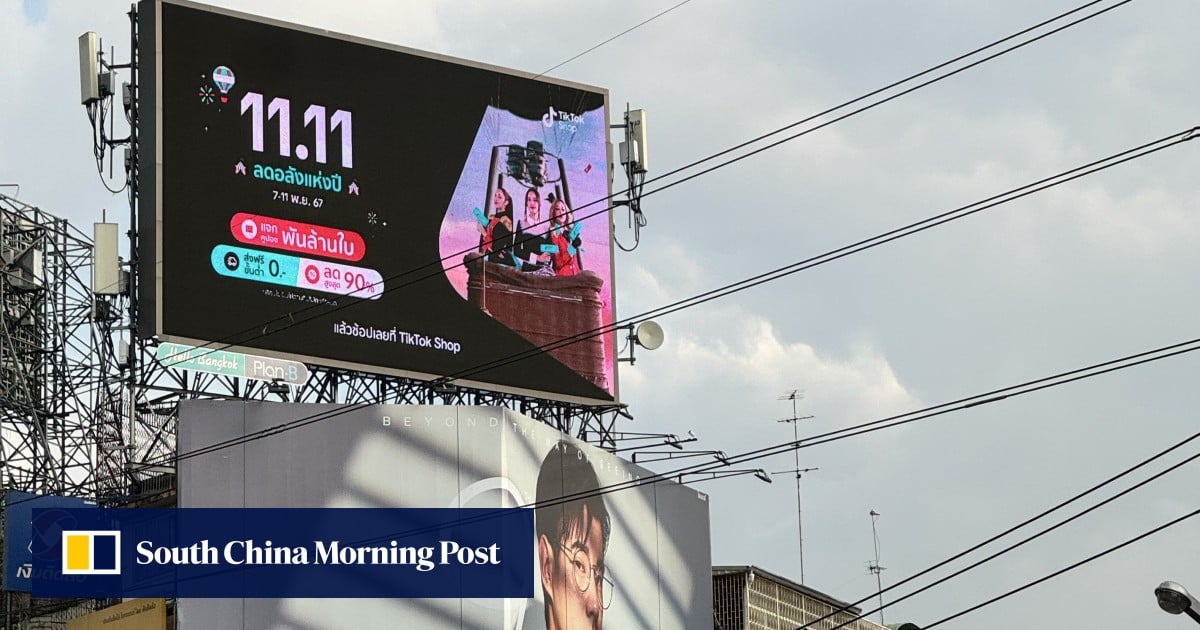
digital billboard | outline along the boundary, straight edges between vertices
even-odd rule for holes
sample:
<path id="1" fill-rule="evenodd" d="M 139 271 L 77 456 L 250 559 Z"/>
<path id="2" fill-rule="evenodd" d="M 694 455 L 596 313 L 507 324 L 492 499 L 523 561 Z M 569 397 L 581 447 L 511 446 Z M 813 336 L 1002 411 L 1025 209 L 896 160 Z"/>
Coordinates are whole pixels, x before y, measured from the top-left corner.
<path id="1" fill-rule="evenodd" d="M 581 402 L 612 402 L 617 396 L 613 335 L 599 335 L 543 353 L 536 350 L 555 341 L 601 329 L 613 321 L 613 255 L 607 199 L 610 187 L 607 91 L 181 2 L 145 0 L 138 11 L 143 47 L 139 106 L 140 303 L 141 334 L 183 344 L 250 349 L 318 364 L 425 378 L 451 376 L 474 386 Z"/>
<path id="2" fill-rule="evenodd" d="M 392 627 L 530 629 L 549 626 L 576 628 L 712 628 L 711 562 L 708 502 L 705 494 L 668 480 L 607 493 L 596 492 L 617 483 L 645 478 L 649 471 L 587 444 L 566 438 L 554 428 L 505 409 L 492 407 L 388 405 L 346 408 L 332 406 L 230 401 L 184 401 L 180 410 L 179 449 L 189 453 L 295 420 L 301 408 L 306 415 L 341 410 L 335 420 L 313 423 L 179 461 L 179 507 L 478 508 L 513 507 L 535 503 L 533 555 L 534 598 L 526 599 L 179 599 L 178 614 L 181 629 L 308 627 L 357 630 Z M 572 500 L 554 505 L 561 496 Z"/>

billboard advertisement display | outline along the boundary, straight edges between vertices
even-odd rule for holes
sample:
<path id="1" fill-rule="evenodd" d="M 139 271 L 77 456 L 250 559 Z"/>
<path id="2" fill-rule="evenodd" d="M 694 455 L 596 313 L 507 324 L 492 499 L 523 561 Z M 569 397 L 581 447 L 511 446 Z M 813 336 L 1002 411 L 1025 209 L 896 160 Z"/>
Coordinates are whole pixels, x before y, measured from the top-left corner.
<path id="1" fill-rule="evenodd" d="M 534 575 L 533 599 L 180 599 L 178 606 L 180 628 L 322 627 L 355 629 L 392 627 L 529 629 L 550 627 L 589 628 L 699 628 L 712 626 L 711 566 L 707 496 L 669 480 L 603 494 L 596 490 L 649 475 L 649 471 L 589 445 L 569 439 L 551 427 L 502 408 L 386 405 L 348 409 L 330 421 L 318 422 L 179 461 L 179 507 L 494 508 L 534 504 L 534 551 L 528 560 Z M 189 452 L 296 420 L 298 405 L 228 401 L 186 401 L 180 410 L 179 451 Z M 332 405 L 305 405 L 305 415 L 339 409 Z M 562 496 L 572 500 L 552 504 Z"/>
<path id="2" fill-rule="evenodd" d="M 144 54 L 139 177 L 141 210 L 139 296 L 145 334 L 188 345 L 211 342 L 328 365 L 426 378 L 453 376 L 473 385 L 581 402 L 612 402 L 617 396 L 613 335 L 595 336 L 547 353 L 535 351 L 550 342 L 600 329 L 613 321 L 613 255 L 607 201 L 610 178 L 606 91 L 350 38 L 179 1 L 144 0 L 139 11 L 144 41 L 154 41 L 154 54 Z"/>
<path id="3" fill-rule="evenodd" d="M 72 526 L 75 522 L 64 509 L 76 509 L 95 506 L 82 499 L 53 495 L 40 495 L 8 489 L 4 494 L 4 523 L 3 590 L 12 591 L 31 592 L 32 586 L 34 555 L 53 557 L 61 555 L 61 540 L 55 533 Z M 33 522 L 35 508 L 48 509 L 41 514 L 37 529 Z M 42 533 L 35 537 L 34 530 Z"/>

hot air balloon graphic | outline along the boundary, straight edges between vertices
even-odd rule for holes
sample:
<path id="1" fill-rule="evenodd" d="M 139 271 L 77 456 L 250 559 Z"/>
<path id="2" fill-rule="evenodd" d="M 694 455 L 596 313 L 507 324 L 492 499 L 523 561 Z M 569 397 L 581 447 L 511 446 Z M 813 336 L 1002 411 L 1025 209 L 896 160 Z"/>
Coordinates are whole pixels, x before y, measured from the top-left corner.
<path id="1" fill-rule="evenodd" d="M 213 81 L 221 93 L 221 102 L 225 104 L 228 100 L 226 96 L 235 83 L 235 76 L 232 70 L 225 66 L 221 65 L 214 69 L 212 75 Z"/>

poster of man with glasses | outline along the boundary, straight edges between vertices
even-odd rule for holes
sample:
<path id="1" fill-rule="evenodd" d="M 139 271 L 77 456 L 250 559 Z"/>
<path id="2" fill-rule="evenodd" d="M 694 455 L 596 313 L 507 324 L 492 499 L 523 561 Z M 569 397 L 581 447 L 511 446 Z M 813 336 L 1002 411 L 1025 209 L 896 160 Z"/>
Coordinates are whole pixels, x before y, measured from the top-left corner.
<path id="1" fill-rule="evenodd" d="M 707 496 L 700 490 L 663 477 L 604 448 L 566 435 L 555 427 L 505 408 L 437 405 L 312 406 L 308 413 L 337 413 L 336 421 L 317 422 L 279 433 L 274 440 L 251 440 L 232 450 L 204 451 L 209 447 L 274 429 L 297 418 L 294 405 L 257 402 L 193 401 L 181 408 L 179 450 L 203 453 L 180 462 L 180 506 L 187 507 L 487 508 L 530 507 L 533 511 L 532 546 L 511 569 L 530 575 L 528 595 L 511 598 L 202 599 L 180 598 L 180 630 L 291 628 L 350 630 L 405 627 L 410 628 L 492 630 L 580 630 L 606 628 L 704 628 L 712 625 L 711 552 Z"/>
<path id="2" fill-rule="evenodd" d="M 562 440 L 545 456 L 537 479 L 535 519 L 536 551 L 545 611 L 544 617 L 546 630 L 563 630 L 569 628 L 602 628 L 605 610 L 612 604 L 614 584 L 605 573 L 605 558 L 612 530 L 611 520 L 594 470 L 578 446 Z"/>

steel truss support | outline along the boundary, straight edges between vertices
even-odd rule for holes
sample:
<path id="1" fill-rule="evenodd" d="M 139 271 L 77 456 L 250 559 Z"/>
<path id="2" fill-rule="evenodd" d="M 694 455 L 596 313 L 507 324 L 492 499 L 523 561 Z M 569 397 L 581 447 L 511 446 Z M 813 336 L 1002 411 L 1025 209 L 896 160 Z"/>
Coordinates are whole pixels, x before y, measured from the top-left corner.
<path id="1" fill-rule="evenodd" d="M 141 393 L 133 406 L 133 446 L 131 468 L 144 468 L 147 463 L 169 463 L 175 454 L 176 416 L 178 402 L 182 399 L 201 398 L 286 401 L 308 403 L 359 404 L 461 405 L 500 406 L 515 410 L 556 428 L 562 432 L 606 448 L 615 448 L 614 427 L 617 415 L 624 412 L 621 405 L 586 405 L 455 386 L 435 386 L 428 382 L 409 378 L 309 365 L 311 376 L 304 386 L 281 389 L 263 381 L 195 372 L 164 366 L 146 346 L 141 355 L 145 379 L 133 388 Z"/>
<path id="2" fill-rule="evenodd" d="M 0 193 L 0 476 L 2 487 L 42 493 L 92 494 L 95 481 L 95 445 L 107 437 L 92 413 L 103 375 L 96 359 L 96 343 L 90 282 L 92 248 L 90 239 L 60 218 Z"/>

